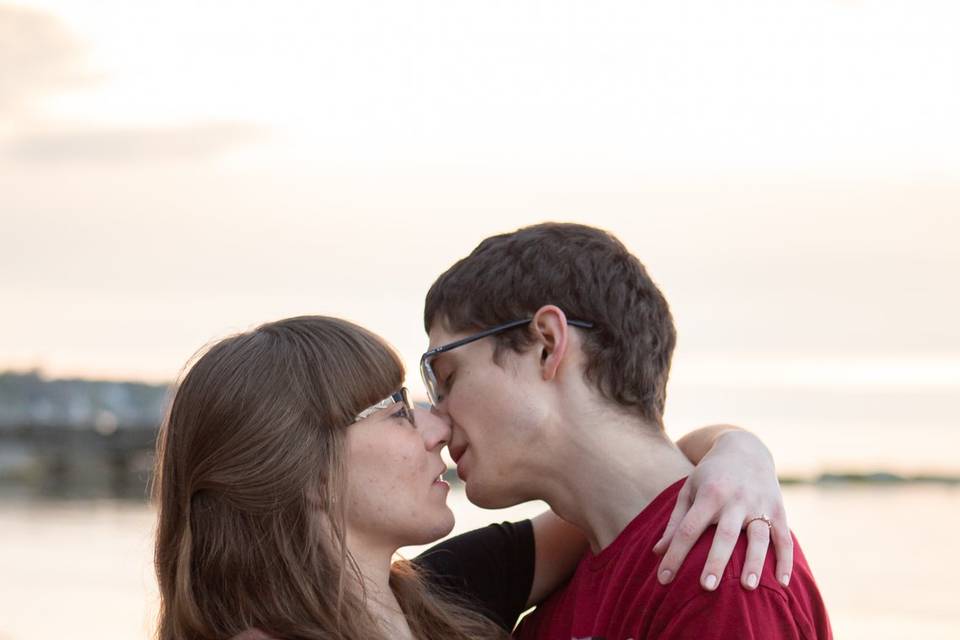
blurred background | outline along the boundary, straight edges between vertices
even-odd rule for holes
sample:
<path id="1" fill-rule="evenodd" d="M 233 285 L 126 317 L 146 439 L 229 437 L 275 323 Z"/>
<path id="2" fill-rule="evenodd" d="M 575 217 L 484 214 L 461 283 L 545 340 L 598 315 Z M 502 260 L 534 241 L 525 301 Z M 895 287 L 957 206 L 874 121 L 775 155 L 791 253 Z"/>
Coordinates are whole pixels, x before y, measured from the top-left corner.
<path id="1" fill-rule="evenodd" d="M 171 383 L 194 352 L 216 339 L 284 316 L 319 313 L 347 317 L 388 338 L 407 362 L 411 391 L 425 397 L 415 368 L 425 344 L 422 299 L 434 278 L 488 235 L 545 220 L 577 221 L 610 229 L 643 261 L 671 303 L 679 334 L 665 419 L 673 437 L 715 421 L 736 423 L 760 435 L 778 460 L 790 519 L 820 584 L 838 638 L 957 638 L 960 561 L 951 549 L 960 521 L 960 250 L 960 7 L 946 0 L 849 0 L 701 2 L 441 1 L 268 2 L 36 0 L 0 6 L 0 640 L 149 637 L 153 633 L 157 594 L 151 567 L 153 511 L 146 498 L 154 438 Z M 477 510 L 456 487 L 450 498 L 461 529 L 536 512 L 542 504 L 523 505 L 504 513 Z"/>

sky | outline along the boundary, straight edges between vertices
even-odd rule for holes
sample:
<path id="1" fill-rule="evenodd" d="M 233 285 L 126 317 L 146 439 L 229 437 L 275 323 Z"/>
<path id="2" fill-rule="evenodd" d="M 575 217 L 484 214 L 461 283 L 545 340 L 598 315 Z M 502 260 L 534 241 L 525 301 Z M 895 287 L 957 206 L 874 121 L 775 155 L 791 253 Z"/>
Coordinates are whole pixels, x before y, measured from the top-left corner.
<path id="1" fill-rule="evenodd" d="M 319 313 L 346 317 L 385 335 L 408 362 L 410 388 L 422 391 L 414 366 L 427 343 L 422 327 L 422 299 L 433 279 L 486 236 L 544 220 L 578 221 L 610 229 L 644 262 L 671 302 L 680 335 L 671 382 L 690 422 L 701 418 L 695 395 L 761 387 L 852 394 L 937 393 L 936 408 L 960 398 L 960 251 L 960 41 L 954 36 L 960 8 L 948 1 L 673 2 L 464 1 L 354 2 L 164 2 L 37 0 L 0 6 L 0 369 L 42 369 L 47 375 L 170 381 L 194 352 L 218 337 L 288 315 Z M 954 426 L 959 416 L 944 409 L 927 422 Z"/>

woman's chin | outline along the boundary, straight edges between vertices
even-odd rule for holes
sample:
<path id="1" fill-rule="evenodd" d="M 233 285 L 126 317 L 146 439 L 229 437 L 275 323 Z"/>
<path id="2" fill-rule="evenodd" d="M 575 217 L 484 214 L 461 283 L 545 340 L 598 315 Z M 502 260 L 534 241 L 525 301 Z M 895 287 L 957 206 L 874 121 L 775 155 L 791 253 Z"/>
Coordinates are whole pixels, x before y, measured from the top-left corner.
<path id="1" fill-rule="evenodd" d="M 417 535 L 418 540 L 406 543 L 409 545 L 417 545 L 428 544 L 438 540 L 446 536 L 453 530 L 455 523 L 455 518 L 453 512 L 445 505 L 443 511 L 432 517 L 428 520 L 424 519 L 423 524 L 429 523 L 429 528 L 425 527 L 420 530 Z"/>
<path id="2" fill-rule="evenodd" d="M 448 535 L 453 529 L 455 525 L 455 517 L 452 511 L 449 507 L 445 507 L 445 511 L 446 511 L 444 519 L 443 532 L 439 535 L 442 537 Z"/>

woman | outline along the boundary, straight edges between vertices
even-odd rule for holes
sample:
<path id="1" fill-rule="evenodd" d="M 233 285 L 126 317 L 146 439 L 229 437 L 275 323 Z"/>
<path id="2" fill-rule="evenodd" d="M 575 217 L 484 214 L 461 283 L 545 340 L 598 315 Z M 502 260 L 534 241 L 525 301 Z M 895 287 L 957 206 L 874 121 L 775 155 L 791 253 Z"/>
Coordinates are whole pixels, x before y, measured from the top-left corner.
<path id="1" fill-rule="evenodd" d="M 391 561 L 398 548 L 437 540 L 453 528 L 440 451 L 449 436 L 449 426 L 430 412 L 413 410 L 403 389 L 404 367 L 392 349 L 371 332 L 340 319 L 308 316 L 272 322 L 215 344 L 193 364 L 178 386 L 159 438 L 155 496 L 159 507 L 155 559 L 161 597 L 159 640 L 191 638 L 505 638 L 520 612 L 539 601 L 568 576 L 585 545 L 577 531 L 550 513 L 523 523 L 496 525 L 447 541 L 413 561 Z M 539 560 L 534 567 L 534 537 Z"/>

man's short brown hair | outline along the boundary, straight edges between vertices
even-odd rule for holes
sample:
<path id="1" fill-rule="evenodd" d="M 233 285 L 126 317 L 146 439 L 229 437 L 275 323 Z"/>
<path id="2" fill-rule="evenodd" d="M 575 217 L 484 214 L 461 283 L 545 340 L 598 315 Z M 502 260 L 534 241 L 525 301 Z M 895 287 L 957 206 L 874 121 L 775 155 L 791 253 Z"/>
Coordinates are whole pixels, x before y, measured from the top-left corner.
<path id="1" fill-rule="evenodd" d="M 427 333 L 436 321 L 454 333 L 475 331 L 533 315 L 542 306 L 552 304 L 562 309 L 568 318 L 593 322 L 594 328 L 581 331 L 586 359 L 585 376 L 607 398 L 661 427 L 671 358 L 677 337 L 667 302 L 642 265 L 615 236 L 603 230 L 579 224 L 543 223 L 485 239 L 469 255 L 456 263 L 434 282 L 426 297 L 424 318 Z M 520 353 L 533 342 L 529 331 L 520 329 L 499 334 L 495 359 L 506 346 Z"/>

